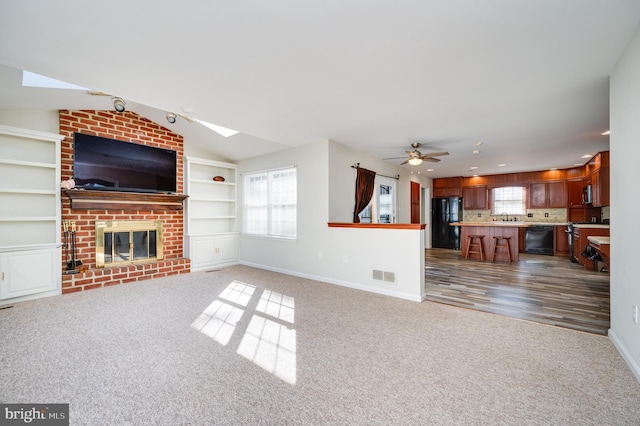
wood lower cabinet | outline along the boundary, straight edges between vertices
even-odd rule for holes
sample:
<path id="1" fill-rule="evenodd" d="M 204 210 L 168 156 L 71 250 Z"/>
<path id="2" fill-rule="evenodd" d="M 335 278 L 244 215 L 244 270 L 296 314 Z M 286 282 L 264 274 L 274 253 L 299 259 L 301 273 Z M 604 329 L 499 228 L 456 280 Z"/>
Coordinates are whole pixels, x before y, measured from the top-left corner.
<path id="1" fill-rule="evenodd" d="M 563 225 L 555 225 L 554 228 L 554 256 L 569 257 L 570 254 L 569 239 L 567 232 L 567 226 Z"/>
<path id="2" fill-rule="evenodd" d="M 580 265 L 584 266 L 585 269 L 590 270 L 594 270 L 594 261 L 588 259 L 582 256 L 582 254 L 586 249 L 589 244 L 588 239 L 589 236 L 610 236 L 610 230 L 607 226 L 606 228 L 600 227 L 576 226 L 573 233 L 574 237 L 574 255 Z"/>
<path id="3" fill-rule="evenodd" d="M 525 253 L 526 251 L 526 228 L 522 227 L 518 228 L 518 249 L 519 253 Z"/>

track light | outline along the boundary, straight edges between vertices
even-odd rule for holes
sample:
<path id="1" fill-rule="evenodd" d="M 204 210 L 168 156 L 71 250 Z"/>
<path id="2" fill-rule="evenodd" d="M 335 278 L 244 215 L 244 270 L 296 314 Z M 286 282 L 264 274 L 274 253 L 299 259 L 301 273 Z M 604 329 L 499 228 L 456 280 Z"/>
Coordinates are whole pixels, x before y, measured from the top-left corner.
<path id="1" fill-rule="evenodd" d="M 172 124 L 176 122 L 176 118 L 177 118 L 176 114 L 171 112 L 167 112 L 166 116 L 166 120 L 170 123 Z"/>
<path id="2" fill-rule="evenodd" d="M 113 97 L 115 98 L 112 98 L 113 102 L 113 105 L 116 111 L 121 113 L 125 111 L 126 109 L 126 105 L 125 101 L 121 98 L 117 97 Z"/>

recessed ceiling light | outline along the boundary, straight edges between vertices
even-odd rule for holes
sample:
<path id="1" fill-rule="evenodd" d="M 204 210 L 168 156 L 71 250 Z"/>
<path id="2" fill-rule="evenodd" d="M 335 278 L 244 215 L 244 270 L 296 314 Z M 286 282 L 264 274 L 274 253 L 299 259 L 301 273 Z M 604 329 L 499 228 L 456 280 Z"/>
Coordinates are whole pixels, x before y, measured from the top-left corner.
<path id="1" fill-rule="evenodd" d="M 479 150 L 475 150 L 471 153 L 475 154 L 479 154 L 480 151 Z"/>
<path id="2" fill-rule="evenodd" d="M 574 163 L 574 166 L 582 166 L 582 163 Z"/>
<path id="3" fill-rule="evenodd" d="M 552 171 L 556 171 L 558 169 L 554 167 L 555 168 L 551 168 L 548 170 Z"/>
<path id="4" fill-rule="evenodd" d="M 608 130 L 602 133 L 601 134 L 601 135 L 606 136 L 606 135 L 610 135 L 610 130 Z"/>
<path id="5" fill-rule="evenodd" d="M 500 163 L 502 164 L 498 164 L 498 167 L 504 167 L 507 165 L 504 163 Z"/>
<path id="6" fill-rule="evenodd" d="M 476 146 L 480 146 L 484 143 L 480 141 L 476 143 Z"/>
<path id="7" fill-rule="evenodd" d="M 430 172 L 434 171 L 434 169 L 427 169 L 428 172 Z"/>
<path id="8" fill-rule="evenodd" d="M 468 169 L 470 170 L 474 170 L 478 169 L 478 166 L 473 166 Z"/>
<path id="9" fill-rule="evenodd" d="M 590 154 L 584 154 L 586 155 L 582 155 L 581 158 L 586 158 L 584 159 L 588 158 L 590 158 L 593 156 Z"/>

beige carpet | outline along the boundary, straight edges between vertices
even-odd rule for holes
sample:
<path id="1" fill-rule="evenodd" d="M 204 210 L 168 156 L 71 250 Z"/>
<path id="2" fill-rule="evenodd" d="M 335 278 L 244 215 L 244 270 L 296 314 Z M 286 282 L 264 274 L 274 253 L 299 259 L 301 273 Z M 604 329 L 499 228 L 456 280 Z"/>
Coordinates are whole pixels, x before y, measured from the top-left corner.
<path id="1" fill-rule="evenodd" d="M 102 425 L 138 424 L 183 425 L 283 425 L 365 424 L 370 425 L 640 425 L 640 386 L 608 338 L 429 302 L 415 303 L 237 265 L 217 272 L 202 272 L 21 303 L 0 312 L 0 402 L 36 403 L 70 403 L 71 424 Z"/>

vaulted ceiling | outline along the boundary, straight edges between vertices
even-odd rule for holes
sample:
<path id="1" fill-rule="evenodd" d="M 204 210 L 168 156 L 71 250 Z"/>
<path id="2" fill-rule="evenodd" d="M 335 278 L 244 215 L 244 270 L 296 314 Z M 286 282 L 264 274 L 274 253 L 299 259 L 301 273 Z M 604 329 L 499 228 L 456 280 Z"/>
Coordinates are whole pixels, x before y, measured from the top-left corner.
<path id="1" fill-rule="evenodd" d="M 0 109 L 110 109 L 112 100 L 73 90 L 25 88 L 20 85 L 22 69 L 124 98 L 129 109 L 165 125 L 230 160 L 235 161 L 326 138 L 381 158 L 402 157 L 414 142 L 422 143 L 421 151 L 449 151 L 440 162 L 405 167 L 437 177 L 563 168 L 585 161 L 581 156 L 608 149 L 608 137 L 600 134 L 608 129 L 608 76 L 640 23 L 640 3 L 636 0 L 445 0 L 397 1 L 327 0 L 316 2 L 292 0 L 220 2 L 152 0 L 95 2 L 79 0 L 44 1 L 4 0 L 0 3 Z M 226 139 L 199 125 L 180 119 L 173 125 L 163 121 L 166 110 L 241 131 Z"/>

